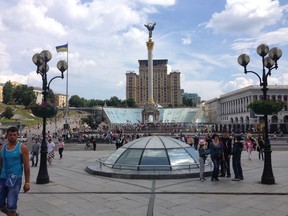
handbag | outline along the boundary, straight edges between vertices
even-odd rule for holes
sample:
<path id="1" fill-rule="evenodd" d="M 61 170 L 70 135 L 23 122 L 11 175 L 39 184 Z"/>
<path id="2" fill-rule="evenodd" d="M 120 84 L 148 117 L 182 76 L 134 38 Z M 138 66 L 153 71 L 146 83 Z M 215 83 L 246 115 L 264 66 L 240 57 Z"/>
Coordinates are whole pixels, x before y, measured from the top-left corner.
<path id="1" fill-rule="evenodd" d="M 9 175 L 5 174 L 7 175 L 6 177 L 5 186 L 13 188 L 14 186 L 15 188 L 16 183 L 18 178 L 17 175 L 13 174 L 8 174 Z M 6 154 L 6 143 L 4 147 L 3 146 L 4 150 L 3 154 L 5 162 L 5 168 L 7 174 L 7 163 L 8 163 L 7 160 L 5 152 Z"/>

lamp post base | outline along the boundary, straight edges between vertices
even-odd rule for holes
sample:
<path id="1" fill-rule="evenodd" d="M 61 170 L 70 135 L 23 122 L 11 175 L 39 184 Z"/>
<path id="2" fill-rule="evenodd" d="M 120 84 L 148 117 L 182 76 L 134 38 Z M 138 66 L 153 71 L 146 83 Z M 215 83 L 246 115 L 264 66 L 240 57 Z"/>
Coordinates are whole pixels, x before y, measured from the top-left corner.
<path id="1" fill-rule="evenodd" d="M 36 184 L 45 184 L 49 183 L 50 179 L 49 181 L 49 176 L 47 177 L 37 177 Z"/>
<path id="2" fill-rule="evenodd" d="M 45 184 L 49 183 L 49 177 L 47 165 L 47 145 L 44 139 L 44 142 L 42 142 L 40 164 L 40 166 L 38 174 L 36 181 L 37 184 Z"/>
<path id="3" fill-rule="evenodd" d="M 269 149 L 264 149 L 264 168 L 261 180 L 262 185 L 263 184 L 275 184 L 275 180 L 272 169 L 271 160 L 271 152 L 273 152 Z"/>

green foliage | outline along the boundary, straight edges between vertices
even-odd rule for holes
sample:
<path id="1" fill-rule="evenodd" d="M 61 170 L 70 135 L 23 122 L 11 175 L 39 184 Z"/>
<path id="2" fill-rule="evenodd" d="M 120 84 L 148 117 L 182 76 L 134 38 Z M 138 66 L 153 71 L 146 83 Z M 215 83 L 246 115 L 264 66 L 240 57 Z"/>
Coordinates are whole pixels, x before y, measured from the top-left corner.
<path id="1" fill-rule="evenodd" d="M 34 90 L 33 87 L 29 87 L 26 85 L 18 85 L 15 88 L 9 80 L 8 82 L 6 82 L 3 88 L 3 103 L 8 104 L 13 104 L 22 105 L 26 106 L 36 101 L 36 96 L 33 90 Z"/>
<path id="2" fill-rule="evenodd" d="M 15 87 L 13 93 L 13 99 L 16 104 L 27 106 L 32 103 L 36 101 L 36 96 L 33 90 L 35 89 L 33 87 L 29 87 L 26 85 L 19 85 Z"/>
<path id="3" fill-rule="evenodd" d="M 253 110 L 256 114 L 268 114 L 266 115 L 276 114 L 282 110 L 285 106 L 285 103 L 281 101 L 269 100 L 255 100 L 246 107 L 249 108 Z"/>
<path id="4" fill-rule="evenodd" d="M 94 99 L 90 99 L 92 100 L 85 100 L 85 106 L 87 107 L 100 106 L 104 106 L 105 102 L 102 100 Z"/>
<path id="5" fill-rule="evenodd" d="M 12 81 L 9 81 L 5 83 L 3 87 L 3 103 L 8 104 L 13 104 L 14 100 L 13 99 L 13 86 L 11 82 Z"/>
<path id="6" fill-rule="evenodd" d="M 53 91 L 53 90 L 50 89 L 48 93 L 47 100 L 49 104 L 55 104 L 56 102 L 56 97 Z"/>
<path id="7" fill-rule="evenodd" d="M 10 119 L 14 116 L 13 111 L 14 110 L 10 107 L 6 107 L 4 113 L 3 111 L 2 116 L 5 118 Z"/>
<path id="8" fill-rule="evenodd" d="M 109 99 L 111 100 L 105 100 L 105 101 L 108 107 L 109 106 L 120 107 L 121 101 L 121 100 L 117 98 L 119 97 L 114 96 Z"/>
<path id="9" fill-rule="evenodd" d="M 74 107 L 83 107 L 85 103 L 85 99 L 83 98 L 81 98 L 77 95 L 73 95 L 69 100 L 69 106 Z"/>
<path id="10" fill-rule="evenodd" d="M 130 98 L 126 100 L 127 107 L 131 107 L 132 108 L 137 107 L 135 100 L 131 98 Z"/>
<path id="11" fill-rule="evenodd" d="M 106 103 L 107 106 L 122 107 L 137 107 L 137 105 L 134 99 L 122 100 L 121 101 L 118 97 L 114 96 L 109 99 L 103 100 L 94 99 L 88 100 L 78 96 L 79 95 L 73 95 L 69 100 L 69 106 L 72 107 L 85 107 L 102 106 Z"/>

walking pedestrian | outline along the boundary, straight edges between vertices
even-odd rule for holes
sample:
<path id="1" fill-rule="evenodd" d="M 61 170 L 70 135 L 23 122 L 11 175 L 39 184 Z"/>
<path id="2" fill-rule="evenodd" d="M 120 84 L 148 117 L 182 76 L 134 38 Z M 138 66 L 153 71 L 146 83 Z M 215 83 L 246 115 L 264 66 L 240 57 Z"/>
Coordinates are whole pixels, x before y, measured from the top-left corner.
<path id="1" fill-rule="evenodd" d="M 52 165 L 52 160 L 54 159 L 55 153 L 55 144 L 52 140 L 52 138 L 49 134 L 48 138 L 47 147 L 48 152 L 47 159 L 47 160 L 50 166 Z"/>
<path id="2" fill-rule="evenodd" d="M 1 170 L 0 179 L 0 208 L 3 213 L 9 216 L 16 216 L 20 214 L 16 212 L 17 210 L 17 205 L 19 193 L 21 189 L 23 172 L 24 170 L 25 182 L 23 188 L 24 194 L 30 190 L 30 177 L 29 154 L 29 150 L 27 146 L 18 141 L 18 128 L 14 127 L 10 127 L 7 131 L 7 135 L 8 143 L 0 147 L 1 151 L 0 156 L 0 166 Z"/>
<path id="3" fill-rule="evenodd" d="M 32 149 L 30 155 L 31 153 L 31 160 L 32 164 L 31 167 L 37 167 L 38 162 L 39 158 L 40 148 L 41 147 L 39 141 L 38 137 L 37 139 L 36 137 L 35 142 L 32 146 Z M 36 159 L 36 162 L 33 160 Z"/>
<path id="4" fill-rule="evenodd" d="M 60 156 L 59 160 L 60 159 L 64 158 L 63 157 L 63 153 L 65 144 L 62 138 L 60 138 L 62 137 L 58 138 L 58 152 Z"/>
<path id="5" fill-rule="evenodd" d="M 204 176 L 205 166 L 205 162 L 207 155 L 206 157 L 205 142 L 202 138 L 199 142 L 199 151 L 198 149 L 199 155 L 199 172 L 200 180 L 202 183 L 205 179 Z"/>
<path id="6" fill-rule="evenodd" d="M 96 151 L 96 137 L 94 136 L 92 136 L 91 139 L 93 146 L 93 150 Z"/>

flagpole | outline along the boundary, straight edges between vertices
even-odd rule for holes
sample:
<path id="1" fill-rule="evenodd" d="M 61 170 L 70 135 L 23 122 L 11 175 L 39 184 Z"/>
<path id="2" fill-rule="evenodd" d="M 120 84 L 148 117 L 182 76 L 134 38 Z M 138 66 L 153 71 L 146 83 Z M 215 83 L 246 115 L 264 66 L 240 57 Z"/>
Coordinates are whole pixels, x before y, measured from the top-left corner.
<path id="1" fill-rule="evenodd" d="M 65 125 L 64 129 L 65 135 L 65 139 L 68 139 L 68 113 L 69 109 L 68 98 L 68 73 L 69 75 L 68 68 L 69 70 L 68 55 L 69 50 L 68 45 L 68 41 L 67 43 L 67 62 L 68 66 L 66 76 L 66 104 L 65 119 Z"/>

